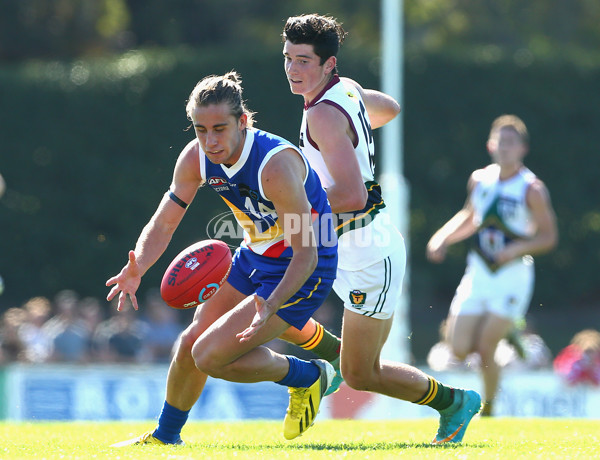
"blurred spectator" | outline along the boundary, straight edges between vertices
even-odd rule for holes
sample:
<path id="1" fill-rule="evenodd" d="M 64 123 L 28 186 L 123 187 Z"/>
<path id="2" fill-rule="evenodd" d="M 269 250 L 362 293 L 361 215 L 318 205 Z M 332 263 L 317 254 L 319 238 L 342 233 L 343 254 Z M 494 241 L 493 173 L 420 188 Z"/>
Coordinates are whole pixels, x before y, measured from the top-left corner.
<path id="1" fill-rule="evenodd" d="M 563 378 L 569 385 L 584 384 L 590 384 L 596 386 L 600 386 L 600 332 L 593 329 L 585 329 L 574 335 L 569 345 L 562 350 L 557 356 L 554 361 L 554 366 L 555 372 Z"/>
<path id="2" fill-rule="evenodd" d="M 78 304 L 78 309 L 88 337 L 88 342 L 87 346 L 90 360 L 95 361 L 99 359 L 98 352 L 94 346 L 93 337 L 98 326 L 105 318 L 104 308 L 100 300 L 95 297 L 84 297 Z"/>
<path id="3" fill-rule="evenodd" d="M 23 309 L 14 307 L 9 309 L 2 315 L 2 322 L 0 326 L 0 363 L 6 363 L 16 361 L 25 361 L 25 351 L 26 347 L 21 338 L 19 331 L 21 325 L 25 323 L 27 314 Z"/>
<path id="4" fill-rule="evenodd" d="M 47 330 L 44 326 L 52 314 L 52 305 L 49 299 L 42 296 L 32 298 L 25 302 L 23 308 L 26 313 L 26 321 L 20 327 L 19 333 L 25 346 L 25 359 L 29 362 L 39 363 L 47 361 L 53 353 L 53 340 L 49 335 Z"/>
<path id="5" fill-rule="evenodd" d="M 95 297 L 84 297 L 78 304 L 78 309 L 86 329 L 90 335 L 93 334 L 96 328 L 104 319 L 103 307 L 101 301 Z"/>
<path id="6" fill-rule="evenodd" d="M 55 298 L 55 303 L 57 314 L 46 322 L 44 328 L 52 340 L 54 349 L 51 358 L 52 361 L 68 362 L 87 362 L 89 358 L 89 352 L 90 334 L 87 329 L 85 323 L 78 310 L 78 302 L 79 298 L 76 292 L 68 289 L 59 292 Z"/>
<path id="7" fill-rule="evenodd" d="M 148 328 L 145 343 L 149 350 L 150 356 L 150 360 L 157 363 L 170 363 L 174 345 L 179 335 L 182 331 L 183 327 L 177 320 L 177 311 L 166 304 L 163 300 L 158 289 L 151 289 L 146 294 L 144 311 L 148 321 Z"/>
<path id="8" fill-rule="evenodd" d="M 150 353 L 149 348 L 145 345 L 145 340 L 148 335 L 149 326 L 145 321 L 136 318 L 137 313 L 128 303 L 120 312 L 116 310 L 116 302 L 113 301 L 112 310 L 112 316 L 98 325 L 94 337 L 94 347 L 99 353 L 101 360 L 108 362 L 119 362 L 123 363 L 128 362 L 148 362 L 150 359 Z"/>

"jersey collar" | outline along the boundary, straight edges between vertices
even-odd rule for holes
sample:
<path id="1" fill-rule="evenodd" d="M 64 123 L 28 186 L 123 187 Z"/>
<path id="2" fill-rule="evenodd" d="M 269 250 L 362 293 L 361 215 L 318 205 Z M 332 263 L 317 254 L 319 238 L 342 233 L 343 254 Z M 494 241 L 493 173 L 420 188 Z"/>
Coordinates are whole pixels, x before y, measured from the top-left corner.
<path id="1" fill-rule="evenodd" d="M 336 84 L 340 82 L 340 78 L 339 78 L 338 74 L 334 74 L 332 78 L 324 87 L 312 101 L 304 104 L 304 109 L 306 110 L 315 105 L 319 101 L 326 91 L 327 91 Z"/>
<path id="2" fill-rule="evenodd" d="M 240 157 L 237 162 L 230 167 L 228 167 L 221 163 L 221 167 L 225 173 L 229 178 L 233 177 L 236 174 L 243 168 L 248 159 L 254 140 L 254 130 L 250 128 L 246 128 L 246 136 L 243 149 Z"/>

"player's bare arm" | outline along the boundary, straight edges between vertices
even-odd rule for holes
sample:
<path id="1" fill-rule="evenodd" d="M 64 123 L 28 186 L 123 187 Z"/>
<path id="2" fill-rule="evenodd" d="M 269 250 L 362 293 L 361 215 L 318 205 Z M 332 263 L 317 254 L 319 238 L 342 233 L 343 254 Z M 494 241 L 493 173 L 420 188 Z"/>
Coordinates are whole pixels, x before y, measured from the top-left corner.
<path id="1" fill-rule="evenodd" d="M 199 171 L 198 149 L 197 142 L 192 141 L 183 150 L 177 160 L 170 191 L 175 194 L 176 200 L 168 193 L 164 195 L 156 211 L 142 231 L 136 243 L 135 249 L 129 252 L 128 261 L 119 274 L 107 280 L 106 286 L 114 285 L 106 298 L 110 301 L 119 293 L 117 310 L 121 311 L 128 295 L 134 308 L 138 309 L 137 299 L 135 294 L 141 282 L 142 277 L 164 252 L 170 241 L 174 232 L 185 214 L 185 204 L 191 203 L 201 182 Z"/>
<path id="2" fill-rule="evenodd" d="M 510 244 L 502 251 L 497 256 L 497 261 L 501 264 L 522 256 L 527 254 L 532 255 L 536 255 L 543 254 L 551 250 L 557 245 L 558 239 L 558 232 L 555 213 L 551 204 L 549 193 L 544 183 L 540 180 L 536 179 L 527 190 L 526 200 L 534 221 L 537 228 L 535 235 L 531 238 L 516 241 Z"/>
<path id="3" fill-rule="evenodd" d="M 333 178 L 335 183 L 326 189 L 333 213 L 349 212 L 364 209 L 368 196 L 353 146 L 354 134 L 351 130 L 348 120 L 340 110 L 328 104 L 320 103 L 310 109 L 307 113 L 307 123 L 311 137 L 317 144 L 329 171 Z"/>
<path id="4" fill-rule="evenodd" d="M 307 173 L 304 163 L 299 154 L 293 150 L 287 149 L 278 153 L 267 163 L 262 174 L 262 184 L 265 195 L 274 205 L 281 225 L 293 218 L 293 228 L 284 228 L 286 240 L 293 250 L 293 255 L 290 263 L 283 277 L 268 299 L 263 299 L 255 295 L 257 313 L 251 325 L 244 331 L 237 335 L 240 341 L 245 341 L 252 337 L 284 303 L 303 286 L 316 267 L 318 259 L 317 246 L 310 216 L 310 205 L 304 189 L 303 180 Z"/>
<path id="5" fill-rule="evenodd" d="M 359 84 L 357 82 L 346 77 L 342 77 L 341 80 L 349 83 L 356 87 L 360 93 L 368 113 L 372 129 L 378 128 L 386 124 L 397 116 L 401 110 L 399 103 L 392 97 L 380 91 L 364 88 Z"/>
<path id="6" fill-rule="evenodd" d="M 193 139 L 183 150 L 176 161 L 172 182 L 169 188 L 169 192 L 162 199 L 157 210 L 143 231 L 137 243 L 135 250 L 138 262 L 143 269 L 142 274 L 156 262 L 166 249 L 174 233 L 186 212 L 186 206 L 192 202 L 198 189 L 202 183 L 200 175 L 198 149 L 198 142 Z"/>
<path id="7" fill-rule="evenodd" d="M 306 166 L 299 153 L 291 149 L 287 149 L 274 156 L 264 168 L 262 176 L 263 189 L 266 197 L 273 202 L 278 216 L 286 216 L 292 216 L 299 221 L 295 221 L 294 228 L 284 227 L 286 241 L 292 248 L 293 252 L 292 259 L 281 281 L 268 300 L 280 306 L 303 286 L 316 267 L 318 259 L 317 245 L 312 225 L 311 212 L 311 207 L 304 188 L 304 179 L 307 174 Z"/>
<path id="8" fill-rule="evenodd" d="M 464 240 L 476 233 L 477 228 L 473 221 L 474 213 L 470 200 L 470 195 L 476 183 L 474 176 L 477 174 L 473 173 L 468 183 L 468 196 L 462 209 L 460 210 L 432 236 L 427 245 L 426 251 L 427 257 L 431 262 L 440 263 L 445 259 L 447 248 L 451 245 Z"/>

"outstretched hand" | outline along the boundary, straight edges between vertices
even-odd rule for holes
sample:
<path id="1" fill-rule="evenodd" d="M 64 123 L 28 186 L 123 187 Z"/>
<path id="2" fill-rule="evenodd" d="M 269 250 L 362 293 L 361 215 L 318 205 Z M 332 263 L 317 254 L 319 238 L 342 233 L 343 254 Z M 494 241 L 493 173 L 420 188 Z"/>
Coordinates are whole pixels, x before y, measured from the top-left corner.
<path id="1" fill-rule="evenodd" d="M 136 259 L 135 252 L 131 249 L 128 255 L 129 259 L 127 264 L 123 268 L 119 274 L 111 278 L 106 281 L 106 286 L 114 285 L 107 296 L 107 301 L 111 301 L 119 292 L 117 311 L 121 311 L 128 295 L 135 310 L 138 310 L 138 306 L 137 299 L 135 294 L 141 282 L 141 276 L 139 266 Z"/>
<path id="2" fill-rule="evenodd" d="M 240 333 L 236 335 L 240 342 L 245 342 L 249 340 L 264 326 L 271 316 L 277 312 L 278 308 L 272 305 L 266 300 L 254 293 L 254 300 L 256 309 L 256 313 L 250 326 Z"/>
<path id="3" fill-rule="evenodd" d="M 428 243 L 426 250 L 426 255 L 429 261 L 435 263 L 439 263 L 443 262 L 446 256 L 447 250 L 447 246 L 434 238 L 432 238 Z"/>

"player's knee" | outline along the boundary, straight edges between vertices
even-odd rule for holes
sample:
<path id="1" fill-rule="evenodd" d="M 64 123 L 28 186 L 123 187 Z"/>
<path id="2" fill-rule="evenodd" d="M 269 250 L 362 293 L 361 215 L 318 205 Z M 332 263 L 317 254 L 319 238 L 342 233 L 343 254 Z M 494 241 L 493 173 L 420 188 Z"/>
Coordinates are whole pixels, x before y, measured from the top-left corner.
<path id="1" fill-rule="evenodd" d="M 369 376 L 361 374 L 350 374 L 343 379 L 349 387 L 355 390 L 360 391 L 372 391 L 372 380 Z"/>
<path id="2" fill-rule="evenodd" d="M 211 347 L 201 341 L 197 341 L 193 346 L 191 350 L 191 355 L 195 365 L 200 371 L 214 378 L 222 378 L 223 374 L 223 367 L 222 362 L 219 358 L 219 354 L 213 352 Z"/>
<path id="3" fill-rule="evenodd" d="M 212 377 L 218 377 L 215 372 L 217 367 L 215 362 L 208 353 L 203 352 L 195 346 L 192 349 L 192 355 L 194 362 L 195 366 L 201 371 L 206 374 Z"/>
<path id="4" fill-rule="evenodd" d="M 359 367 L 355 367 L 342 364 L 341 370 L 345 383 L 351 388 L 360 391 L 368 391 L 371 386 L 372 379 L 372 375 Z"/>
<path id="5" fill-rule="evenodd" d="M 184 365 L 188 363 L 193 366 L 193 361 L 191 358 L 191 350 L 194 340 L 190 336 L 186 328 L 179 336 L 173 347 L 174 351 L 173 357 L 173 361 L 177 362 L 180 365 Z"/>
<path id="6" fill-rule="evenodd" d="M 452 343 L 451 347 L 452 351 L 452 352 L 457 359 L 461 361 L 465 360 L 469 353 L 471 353 L 471 347 L 467 346 L 467 344 L 461 343 Z"/>
<path id="7" fill-rule="evenodd" d="M 488 365 L 493 364 L 494 360 L 495 351 L 496 351 L 497 344 L 494 344 L 483 342 L 478 344 L 477 351 L 481 358 L 482 365 Z"/>
<path id="8" fill-rule="evenodd" d="M 193 323 L 181 333 L 176 342 L 174 348 L 174 353 L 172 361 L 180 368 L 183 368 L 192 370 L 195 366 L 195 361 L 192 355 L 192 349 L 198 337 L 197 328 L 194 327 L 194 323 Z"/>
<path id="9" fill-rule="evenodd" d="M 181 333 L 178 339 L 176 347 L 176 354 L 185 354 L 190 355 L 193 346 L 198 337 L 198 336 L 192 324 Z"/>
<path id="10" fill-rule="evenodd" d="M 469 354 L 474 351 L 472 345 L 470 341 L 464 340 L 452 340 L 450 343 L 450 347 L 455 357 L 460 361 L 464 361 Z"/>

